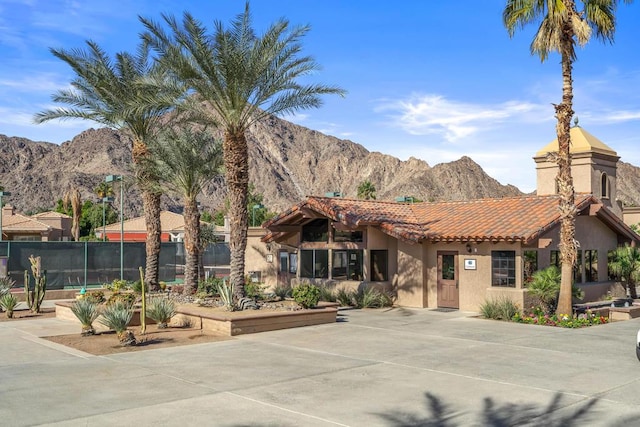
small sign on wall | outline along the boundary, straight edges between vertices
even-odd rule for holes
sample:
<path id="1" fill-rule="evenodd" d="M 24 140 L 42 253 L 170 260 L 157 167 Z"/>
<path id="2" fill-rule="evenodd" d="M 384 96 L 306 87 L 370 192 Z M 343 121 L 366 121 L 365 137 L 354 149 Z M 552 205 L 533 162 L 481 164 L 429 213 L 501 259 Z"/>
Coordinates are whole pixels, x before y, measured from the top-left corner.
<path id="1" fill-rule="evenodd" d="M 464 262 L 464 269 L 467 270 L 476 270 L 476 259 L 465 259 Z"/>

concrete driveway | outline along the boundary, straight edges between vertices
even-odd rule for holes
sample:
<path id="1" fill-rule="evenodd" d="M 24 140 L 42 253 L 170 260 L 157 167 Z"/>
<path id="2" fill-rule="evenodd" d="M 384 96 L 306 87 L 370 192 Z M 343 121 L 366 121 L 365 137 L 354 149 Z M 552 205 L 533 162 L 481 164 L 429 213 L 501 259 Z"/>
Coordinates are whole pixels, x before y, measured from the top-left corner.
<path id="1" fill-rule="evenodd" d="M 79 333 L 76 325 L 54 319 L 0 323 L 0 424 L 10 426 L 43 425 L 76 426 L 407 426 L 506 426 L 510 425 L 589 426 L 640 425 L 640 365 L 634 353 L 635 338 L 640 319 L 575 330 L 489 321 L 472 317 L 473 313 L 441 312 L 425 309 L 341 310 L 338 323 L 242 336 L 228 341 L 104 356 L 92 356 L 37 338 L 49 334 Z"/>

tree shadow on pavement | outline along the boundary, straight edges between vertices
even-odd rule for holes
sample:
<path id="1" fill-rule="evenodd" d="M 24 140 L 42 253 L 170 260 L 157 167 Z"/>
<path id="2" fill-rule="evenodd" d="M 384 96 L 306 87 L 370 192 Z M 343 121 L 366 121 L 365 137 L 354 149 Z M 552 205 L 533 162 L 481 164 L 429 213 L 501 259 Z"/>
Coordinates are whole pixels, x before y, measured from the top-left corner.
<path id="1" fill-rule="evenodd" d="M 473 425 L 494 427 L 523 426 L 567 427 L 582 425 L 587 425 L 594 415 L 593 410 L 599 399 L 590 399 L 580 403 L 572 404 L 562 404 L 562 393 L 557 393 L 552 399 L 549 404 L 543 407 L 535 404 L 520 404 L 512 403 L 498 404 L 491 398 L 485 398 L 482 411 Z M 415 413 L 395 412 L 376 415 L 382 418 L 391 426 L 456 427 L 469 426 L 468 418 L 458 421 L 466 412 L 457 410 L 444 402 L 436 396 L 427 392 L 425 396 L 426 411 L 419 414 Z M 632 425 L 638 418 L 639 414 L 623 420 L 617 420 L 610 425 Z"/>

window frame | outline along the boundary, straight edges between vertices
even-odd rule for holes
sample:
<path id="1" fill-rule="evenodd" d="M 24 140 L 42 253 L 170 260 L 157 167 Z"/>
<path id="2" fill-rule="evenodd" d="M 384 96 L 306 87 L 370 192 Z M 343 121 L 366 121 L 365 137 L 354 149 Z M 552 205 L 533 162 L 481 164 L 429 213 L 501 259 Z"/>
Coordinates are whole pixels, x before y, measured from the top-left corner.
<path id="1" fill-rule="evenodd" d="M 509 250 L 498 250 L 494 251 L 491 251 L 491 287 L 497 287 L 516 288 L 516 255 L 515 251 Z"/>

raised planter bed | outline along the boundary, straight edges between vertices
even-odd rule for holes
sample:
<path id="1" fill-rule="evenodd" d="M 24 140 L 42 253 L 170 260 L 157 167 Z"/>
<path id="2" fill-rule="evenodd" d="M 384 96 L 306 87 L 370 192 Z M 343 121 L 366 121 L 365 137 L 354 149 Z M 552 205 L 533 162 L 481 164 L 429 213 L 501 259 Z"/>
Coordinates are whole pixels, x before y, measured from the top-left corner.
<path id="1" fill-rule="evenodd" d="M 231 336 L 322 324 L 336 322 L 338 309 L 336 304 L 321 304 L 318 308 L 290 311 L 250 310 L 231 312 L 220 311 L 206 307 L 200 307 L 193 305 L 182 305 L 178 306 L 176 315 L 171 324 L 182 325 L 188 322 L 193 328 L 220 333 L 224 335 Z M 73 321 L 80 323 L 72 312 L 70 308 L 74 301 L 62 301 L 56 303 L 56 318 Z M 140 325 L 139 311 L 138 309 L 130 326 L 136 326 Z M 94 327 L 98 330 L 106 328 L 98 322 L 94 322 Z M 147 323 L 152 323 L 147 317 Z"/>

